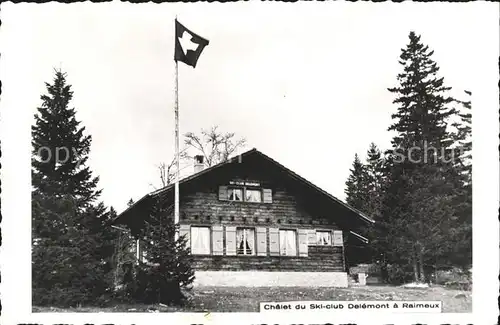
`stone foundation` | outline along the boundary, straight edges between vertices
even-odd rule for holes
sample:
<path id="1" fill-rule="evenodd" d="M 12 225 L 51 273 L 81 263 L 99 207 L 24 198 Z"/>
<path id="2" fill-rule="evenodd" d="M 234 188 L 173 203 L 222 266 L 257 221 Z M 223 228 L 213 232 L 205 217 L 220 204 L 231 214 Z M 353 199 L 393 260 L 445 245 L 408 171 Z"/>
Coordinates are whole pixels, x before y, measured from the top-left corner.
<path id="1" fill-rule="evenodd" d="M 196 287 L 211 286 L 232 286 L 259 287 L 267 287 L 284 286 L 289 287 L 293 286 L 312 287 L 348 287 L 348 277 L 346 272 L 294 272 L 246 271 L 195 271 L 195 280 L 193 285 Z"/>

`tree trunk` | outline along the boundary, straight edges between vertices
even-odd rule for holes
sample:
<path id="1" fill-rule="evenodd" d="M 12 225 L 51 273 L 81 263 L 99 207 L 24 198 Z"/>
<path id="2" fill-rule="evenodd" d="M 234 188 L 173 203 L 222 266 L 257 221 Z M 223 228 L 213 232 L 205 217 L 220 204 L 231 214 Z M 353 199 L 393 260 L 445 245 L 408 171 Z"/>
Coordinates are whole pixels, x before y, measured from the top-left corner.
<path id="1" fill-rule="evenodd" d="M 413 262 L 414 278 L 415 282 L 418 282 L 419 278 L 419 270 L 417 262 L 417 256 L 414 252 L 412 262 Z"/>
<path id="2" fill-rule="evenodd" d="M 423 259 L 423 255 L 421 251 L 419 253 L 419 258 L 420 276 L 420 282 L 424 283 L 426 282 L 425 275 Z"/>
<path id="3" fill-rule="evenodd" d="M 433 280 L 435 284 L 438 284 L 439 282 L 438 265 L 438 262 L 436 258 L 434 265 L 434 278 Z"/>

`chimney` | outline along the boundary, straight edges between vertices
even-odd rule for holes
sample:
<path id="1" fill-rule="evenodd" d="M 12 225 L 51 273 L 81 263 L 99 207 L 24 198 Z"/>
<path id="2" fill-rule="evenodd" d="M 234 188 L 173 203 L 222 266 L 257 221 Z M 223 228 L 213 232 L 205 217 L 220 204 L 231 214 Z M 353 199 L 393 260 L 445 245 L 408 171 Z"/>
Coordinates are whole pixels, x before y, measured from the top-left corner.
<path id="1" fill-rule="evenodd" d="M 203 170 L 204 168 L 204 156 L 200 155 L 196 155 L 195 157 L 194 155 L 194 173 L 197 173 Z"/>

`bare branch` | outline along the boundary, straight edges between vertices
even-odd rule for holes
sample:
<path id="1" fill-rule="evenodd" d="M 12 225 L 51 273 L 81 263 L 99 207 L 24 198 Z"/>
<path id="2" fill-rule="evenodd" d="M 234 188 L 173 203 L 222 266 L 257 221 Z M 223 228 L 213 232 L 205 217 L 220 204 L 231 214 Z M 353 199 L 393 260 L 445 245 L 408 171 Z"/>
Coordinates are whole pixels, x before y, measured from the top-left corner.
<path id="1" fill-rule="evenodd" d="M 159 174 L 162 187 L 165 187 L 171 184 L 174 180 L 176 176 L 176 157 L 175 157 L 167 164 L 163 162 L 161 163 L 157 166 Z M 187 148 L 185 148 L 179 152 L 179 160 L 181 161 L 189 158 L 188 154 L 187 153 Z"/>
<path id="2" fill-rule="evenodd" d="M 196 152 L 201 154 L 205 159 L 206 166 L 209 167 L 222 162 L 228 161 L 231 156 L 235 154 L 237 150 L 246 146 L 246 140 L 243 138 L 239 139 L 235 139 L 235 133 L 223 133 L 218 130 L 218 126 L 214 126 L 209 129 L 210 130 L 202 129 L 199 136 L 191 132 L 185 134 L 185 144 Z"/>

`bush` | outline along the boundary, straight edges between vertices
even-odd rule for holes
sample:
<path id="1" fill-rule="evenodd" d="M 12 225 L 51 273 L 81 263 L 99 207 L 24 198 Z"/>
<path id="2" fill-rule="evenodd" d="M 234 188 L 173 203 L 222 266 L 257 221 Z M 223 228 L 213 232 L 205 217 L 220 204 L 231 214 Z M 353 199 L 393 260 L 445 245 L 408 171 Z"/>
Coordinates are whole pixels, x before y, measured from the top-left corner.
<path id="1" fill-rule="evenodd" d="M 448 282 L 462 282 L 467 281 L 469 280 L 471 276 L 469 272 L 467 271 L 462 270 L 458 268 L 452 268 L 448 269 L 443 269 L 435 271 L 434 280 L 436 284 L 444 284 Z"/>
<path id="2" fill-rule="evenodd" d="M 407 265 L 392 264 L 388 264 L 385 272 L 386 276 L 385 281 L 391 284 L 398 284 L 396 285 L 407 283 L 413 280 L 414 276 L 413 271 L 411 267 Z"/>
<path id="3" fill-rule="evenodd" d="M 434 275 L 434 281 L 436 284 L 443 285 L 447 287 L 452 289 L 465 290 L 471 290 L 472 286 L 472 278 L 471 273 L 467 270 L 463 270 L 457 267 L 445 270 L 437 270 Z"/>

